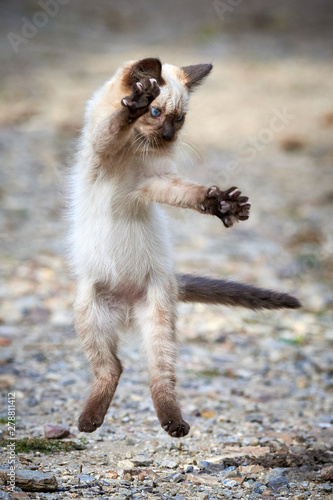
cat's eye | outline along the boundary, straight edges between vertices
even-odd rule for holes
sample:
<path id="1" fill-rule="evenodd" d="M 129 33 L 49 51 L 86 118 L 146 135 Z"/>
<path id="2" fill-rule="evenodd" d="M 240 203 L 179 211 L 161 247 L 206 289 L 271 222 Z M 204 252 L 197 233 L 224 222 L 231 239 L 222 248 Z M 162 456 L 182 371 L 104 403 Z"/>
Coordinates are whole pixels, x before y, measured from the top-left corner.
<path id="1" fill-rule="evenodd" d="M 176 121 L 178 121 L 178 122 L 182 120 L 183 120 L 184 116 L 181 114 L 177 116 Z"/>
<path id="2" fill-rule="evenodd" d="M 151 115 L 154 117 L 156 117 L 160 115 L 161 113 L 161 112 L 158 108 L 152 107 L 150 113 L 151 111 Z"/>

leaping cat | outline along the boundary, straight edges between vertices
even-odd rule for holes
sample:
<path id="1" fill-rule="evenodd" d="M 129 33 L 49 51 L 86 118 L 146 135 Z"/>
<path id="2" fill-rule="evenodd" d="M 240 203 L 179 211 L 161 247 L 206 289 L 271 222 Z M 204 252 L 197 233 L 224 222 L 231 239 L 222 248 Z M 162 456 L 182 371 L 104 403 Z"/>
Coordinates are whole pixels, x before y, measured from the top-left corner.
<path id="1" fill-rule="evenodd" d="M 208 303 L 241 306 L 253 309 L 299 308 L 300 304 L 297 299 L 287 294 L 263 289 L 248 285 L 203 277 L 176 274 L 165 217 L 161 204 L 194 209 L 201 214 L 216 215 L 228 229 L 237 221 L 243 221 L 249 218 L 250 202 L 235 186 L 222 191 L 216 186 L 209 187 L 198 185 L 177 174 L 176 144 L 185 121 L 190 95 L 211 71 L 212 64 L 200 64 L 184 67 L 162 64 L 157 58 L 148 58 L 135 62 L 127 63 L 97 91 L 88 103 L 75 166 L 72 171 L 69 215 L 71 226 L 69 241 L 70 258 L 77 282 L 77 292 L 75 302 L 75 319 L 76 329 L 92 366 L 94 378 L 91 390 L 78 423 L 79 431 L 92 432 L 101 425 L 115 392 L 122 369 L 118 354 L 118 343 L 124 330 L 134 326 L 141 337 L 147 354 L 152 400 L 161 425 L 173 438 L 188 435 L 190 427 L 183 419 L 176 392 L 175 362 L 176 358 L 176 310 L 178 301 Z"/>

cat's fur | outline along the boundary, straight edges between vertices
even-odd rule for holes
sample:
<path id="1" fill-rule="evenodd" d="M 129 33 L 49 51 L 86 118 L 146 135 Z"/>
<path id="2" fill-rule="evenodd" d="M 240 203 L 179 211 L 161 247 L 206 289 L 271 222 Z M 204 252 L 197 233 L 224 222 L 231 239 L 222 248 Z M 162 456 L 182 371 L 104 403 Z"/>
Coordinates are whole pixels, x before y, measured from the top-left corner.
<path id="1" fill-rule="evenodd" d="M 69 214 L 71 222 L 70 243 L 70 257 L 77 282 L 75 309 L 76 329 L 92 366 L 94 379 L 88 399 L 79 420 L 79 431 L 91 432 L 101 425 L 116 389 L 122 368 L 117 351 L 119 338 L 123 329 L 134 325 L 141 336 L 147 353 L 152 398 L 160 424 L 171 436 L 180 437 L 189 433 L 189 426 L 183 419 L 177 399 L 175 370 L 176 346 L 175 324 L 177 300 L 237 305 L 255 309 L 266 308 L 299 307 L 299 302 L 291 296 L 240 284 L 185 275 L 176 276 L 165 218 L 160 204 L 167 204 L 218 216 L 227 228 L 238 220 L 247 220 L 251 203 L 234 187 L 225 191 L 198 185 L 178 175 L 175 154 L 175 146 L 186 115 L 190 94 L 212 69 L 210 63 L 181 68 L 166 64 L 162 65 L 158 59 L 151 58 L 125 64 L 88 102 L 84 127 L 79 145 L 76 164 L 71 175 L 71 200 Z M 159 116 L 152 116 L 153 108 L 160 110 Z"/>

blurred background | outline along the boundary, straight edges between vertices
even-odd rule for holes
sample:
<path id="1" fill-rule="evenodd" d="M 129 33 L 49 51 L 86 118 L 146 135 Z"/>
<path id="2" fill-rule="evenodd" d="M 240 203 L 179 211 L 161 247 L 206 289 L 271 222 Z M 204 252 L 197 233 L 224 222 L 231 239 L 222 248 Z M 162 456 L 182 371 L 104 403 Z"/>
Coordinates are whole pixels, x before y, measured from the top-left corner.
<path id="1" fill-rule="evenodd" d="M 82 122 L 86 100 L 124 61 L 149 56 L 159 56 L 163 62 L 181 65 L 212 61 L 215 69 L 193 97 L 185 128 L 182 167 L 185 176 L 208 185 L 217 184 L 224 189 L 236 184 L 252 201 L 251 218 L 227 231 L 218 220 L 179 210 L 169 210 L 178 270 L 225 277 L 292 292 L 305 304 L 303 310 L 290 312 L 258 313 L 197 305 L 181 306 L 180 329 L 184 407 L 187 414 L 198 415 L 203 407 L 216 414 L 239 415 L 250 404 L 265 415 L 273 427 L 285 421 L 304 430 L 308 424 L 330 427 L 333 385 L 332 374 L 333 241 L 332 224 L 333 184 L 333 3 L 329 0 L 268 1 L 264 0 L 179 1 L 157 2 L 150 0 L 129 1 L 25 0 L 18 2 L 1 0 L 0 91 L 0 229 L 1 263 L 0 341 L 3 347 L 0 360 L 0 386 L 4 391 L 13 386 L 21 399 L 20 413 L 26 417 L 22 434 L 40 432 L 36 418 L 75 422 L 90 375 L 73 331 L 71 306 L 75 289 L 65 260 L 65 223 L 62 216 L 61 178 L 69 167 Z M 117 427 L 117 403 L 123 409 L 126 391 L 133 391 L 132 378 L 138 371 L 129 363 L 109 418 Z M 151 412 L 145 373 L 140 374 L 144 385 L 136 387 Z M 272 396 L 252 401 L 253 394 L 268 394 L 267 380 L 273 387 Z M 138 362 L 135 352 L 127 354 Z M 199 417 L 192 425 L 201 426 Z M 152 425 L 159 429 L 152 415 Z"/>

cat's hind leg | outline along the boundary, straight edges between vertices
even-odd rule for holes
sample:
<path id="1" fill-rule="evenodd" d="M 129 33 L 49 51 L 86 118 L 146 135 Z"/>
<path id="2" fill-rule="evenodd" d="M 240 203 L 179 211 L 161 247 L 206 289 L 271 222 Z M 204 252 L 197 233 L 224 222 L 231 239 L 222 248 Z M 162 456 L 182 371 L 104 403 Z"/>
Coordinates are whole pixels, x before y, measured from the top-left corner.
<path id="1" fill-rule="evenodd" d="M 79 287 L 75 305 L 75 316 L 76 330 L 92 367 L 94 378 L 90 392 L 78 422 L 78 429 L 83 432 L 92 432 L 102 425 L 106 413 L 114 395 L 122 370 L 122 366 L 117 354 L 118 336 L 117 332 L 122 320 L 122 310 L 105 288 L 105 285 L 96 284 L 92 287 L 83 286 Z"/>
<path id="2" fill-rule="evenodd" d="M 179 438 L 188 434 L 190 427 L 183 419 L 177 396 L 175 366 L 177 350 L 175 327 L 176 313 L 176 307 L 172 292 L 168 295 L 160 291 L 158 287 L 150 287 L 145 301 L 134 306 L 134 314 L 143 336 L 144 346 L 148 360 L 151 393 L 154 406 L 160 424 L 169 435 Z"/>

